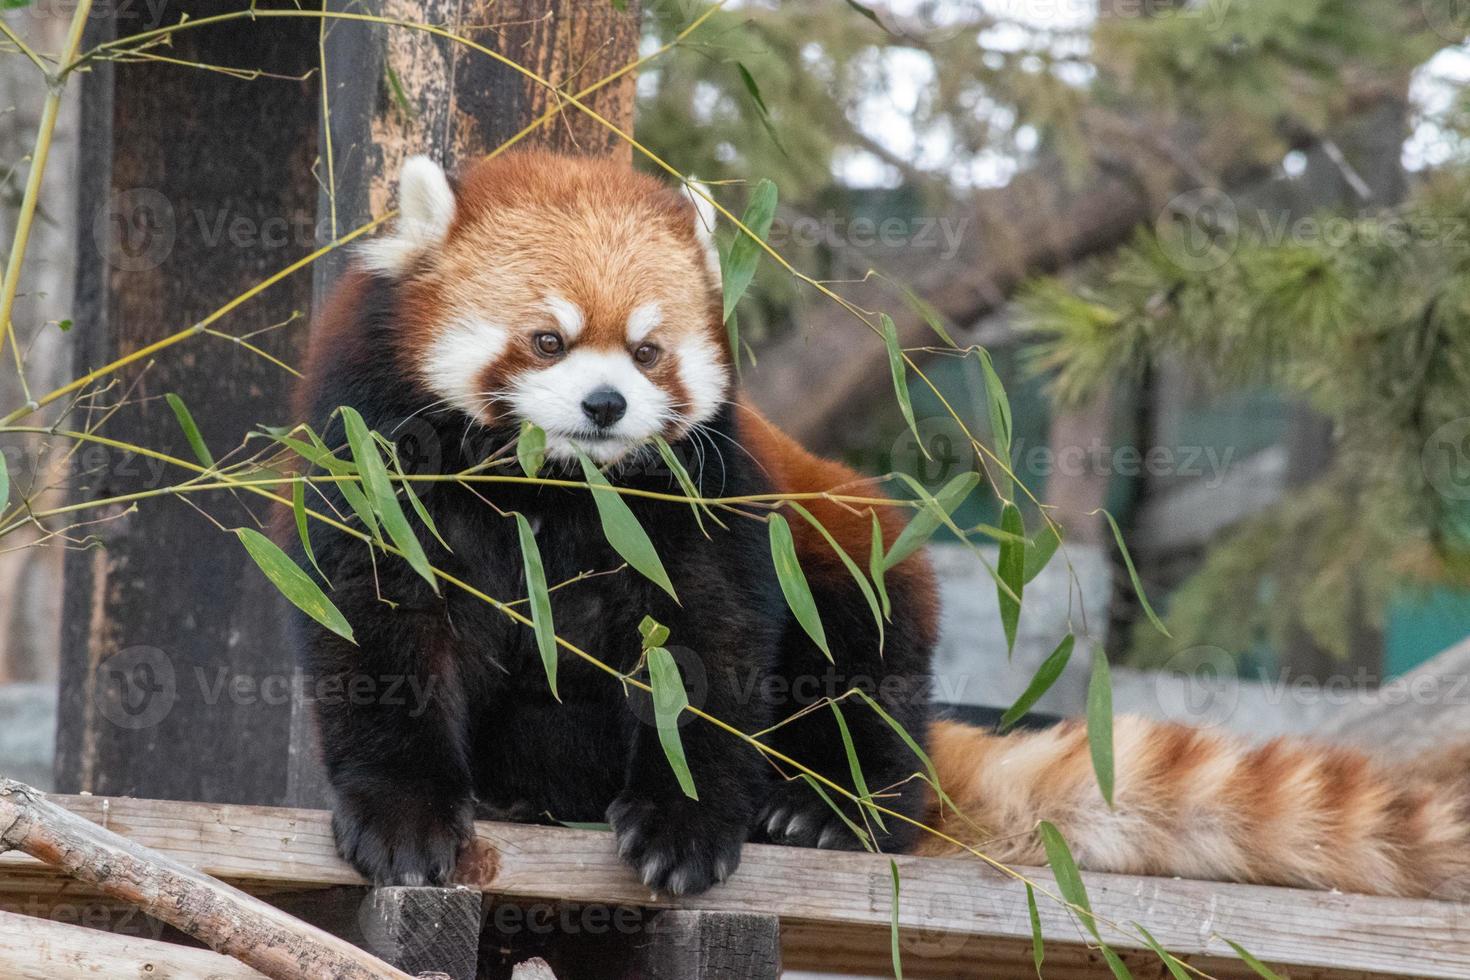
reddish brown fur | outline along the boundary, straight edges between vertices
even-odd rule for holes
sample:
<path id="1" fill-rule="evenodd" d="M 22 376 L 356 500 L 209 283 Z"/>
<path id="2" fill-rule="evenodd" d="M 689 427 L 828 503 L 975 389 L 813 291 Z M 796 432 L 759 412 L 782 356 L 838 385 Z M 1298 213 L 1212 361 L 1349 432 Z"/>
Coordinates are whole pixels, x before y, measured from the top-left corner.
<path id="1" fill-rule="evenodd" d="M 1093 778 L 1084 728 L 1070 723 L 1047 731 L 999 736 L 959 724 L 941 721 L 932 728 L 930 751 L 945 790 L 960 812 L 931 801 L 927 822 L 945 834 L 1004 863 L 1039 864 L 1046 860 L 1033 829 L 1039 820 L 1050 820 L 1064 833 L 1083 869 L 1137 874 L 1160 874 L 1382 894 L 1470 899 L 1470 744 L 1433 754 L 1408 767 L 1389 768 L 1352 749 L 1281 738 L 1256 747 L 1230 736 L 1126 716 L 1116 719 L 1116 807 L 1108 809 Z M 925 854 L 958 854 L 962 847 L 929 835 L 918 847 Z"/>
<path id="2" fill-rule="evenodd" d="M 884 496 L 876 481 L 842 464 L 812 454 L 762 416 L 756 409 L 742 403 L 740 419 L 743 443 L 770 478 L 777 493 L 829 492 L 846 496 L 876 498 Z M 872 513 L 876 513 L 882 528 L 885 548 L 890 547 L 904 526 L 904 512 L 894 507 L 849 504 L 815 497 L 801 502 L 851 557 L 861 564 L 870 551 L 872 538 Z M 928 560 L 919 551 L 900 563 L 887 574 L 904 583 L 915 605 L 907 612 L 918 620 L 922 644 L 931 645 L 936 641 L 938 614 L 937 588 Z M 817 529 L 801 518 L 792 518 L 790 525 L 803 570 L 810 576 L 845 581 L 850 573 Z"/>

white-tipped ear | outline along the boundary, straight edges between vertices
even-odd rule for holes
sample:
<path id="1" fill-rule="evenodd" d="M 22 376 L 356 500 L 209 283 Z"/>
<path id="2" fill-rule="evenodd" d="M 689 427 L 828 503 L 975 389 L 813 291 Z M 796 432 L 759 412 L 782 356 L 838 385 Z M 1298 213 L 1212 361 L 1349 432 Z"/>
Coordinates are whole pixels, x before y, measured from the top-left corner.
<path id="1" fill-rule="evenodd" d="M 398 189 L 399 214 L 393 232 L 363 245 L 358 252 L 363 264 L 371 270 L 392 274 L 401 274 L 424 249 L 440 244 L 446 237 L 455 214 L 456 203 L 453 191 L 442 168 L 427 156 L 417 155 L 406 160 L 400 173 Z"/>
<path id="2" fill-rule="evenodd" d="M 706 263 L 716 288 L 722 287 L 722 280 L 719 253 L 713 234 L 718 213 L 709 197 L 710 193 L 707 185 L 691 177 L 684 186 L 684 191 L 695 207 L 695 229 L 696 237 L 704 250 Z"/>

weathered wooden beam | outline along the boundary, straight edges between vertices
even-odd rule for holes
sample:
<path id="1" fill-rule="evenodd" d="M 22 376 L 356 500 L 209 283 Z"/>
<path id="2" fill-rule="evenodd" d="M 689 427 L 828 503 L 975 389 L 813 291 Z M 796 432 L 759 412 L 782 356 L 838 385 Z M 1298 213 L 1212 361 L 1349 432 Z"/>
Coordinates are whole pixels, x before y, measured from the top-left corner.
<path id="1" fill-rule="evenodd" d="M 366 899 L 359 919 L 364 936 L 364 946 L 385 961 L 412 975 L 428 973 L 441 974 L 451 980 L 475 980 L 481 923 L 482 893 L 469 888 L 405 887 L 374 888 Z"/>
<path id="2" fill-rule="evenodd" d="M 682 898 L 650 893 L 617 859 L 609 834 L 567 829 L 481 822 L 473 852 L 458 870 L 464 882 L 509 902 L 610 907 L 676 908 L 777 915 L 781 923 L 783 952 L 787 968 L 820 963 L 830 969 L 872 967 L 887 947 L 892 896 L 888 857 L 749 845 L 740 870 L 728 883 L 704 895 Z M 1323 893 L 1267 887 L 1087 873 L 1085 877 L 1094 909 L 1103 921 L 1143 924 L 1164 946 L 1221 978 L 1249 977 L 1223 939 L 1236 940 L 1264 961 L 1288 968 L 1294 977 L 1348 978 L 1395 977 L 1470 978 L 1470 908 L 1452 903 Z M 334 854 L 328 815 L 316 811 L 64 796 L 56 802 L 199 870 L 255 890 L 363 884 L 359 876 Z M 972 860 L 902 857 L 896 858 L 903 885 L 898 919 L 906 974 L 1007 976 L 1029 963 L 1030 930 L 1023 885 Z M 1041 924 L 1050 957 L 1089 977 L 1087 936 L 1065 909 L 1042 897 Z M 0 880 L 21 888 L 19 876 L 49 873 L 21 855 L 0 855 Z M 1109 930 L 1104 933 L 1129 958 L 1141 947 Z M 1048 871 L 1019 869 L 1046 889 L 1055 888 Z"/>
<path id="3" fill-rule="evenodd" d="M 73 925 L 0 911 L 0 975 L 11 980 L 224 980 L 264 980 L 264 975 L 237 961 L 214 952 L 133 936 L 121 936 Z"/>
<path id="4" fill-rule="evenodd" d="M 779 919 L 771 914 L 716 912 L 702 910 L 670 909 L 657 914 L 651 922 L 652 941 L 637 945 L 638 976 L 653 980 L 776 980 L 781 970 Z"/>
<path id="5" fill-rule="evenodd" d="M 276 980 L 315 980 L 326 975 L 340 980 L 409 980 L 409 976 L 346 942 L 299 921 L 260 900 L 57 805 L 38 792 L 15 781 L 0 779 L 0 848 L 12 848 L 110 896 L 130 902 L 151 915 Z"/>

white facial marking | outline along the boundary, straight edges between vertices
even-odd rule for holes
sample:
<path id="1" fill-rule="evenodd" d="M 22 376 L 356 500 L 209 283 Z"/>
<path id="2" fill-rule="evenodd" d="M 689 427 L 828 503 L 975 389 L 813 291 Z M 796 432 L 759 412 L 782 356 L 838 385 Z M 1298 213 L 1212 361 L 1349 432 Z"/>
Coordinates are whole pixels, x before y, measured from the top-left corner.
<path id="1" fill-rule="evenodd" d="M 656 328 L 662 323 L 662 311 L 660 305 L 656 302 L 650 302 L 639 306 L 633 310 L 628 319 L 627 326 L 628 341 L 633 344 L 639 344 Z"/>
<path id="2" fill-rule="evenodd" d="M 505 327 L 477 317 L 460 317 L 450 322 L 429 348 L 424 369 L 425 379 L 433 391 L 471 416 L 479 416 L 487 406 L 488 393 L 481 390 L 479 379 L 482 370 L 502 355 L 509 341 L 510 331 Z"/>
<path id="3" fill-rule="evenodd" d="M 552 366 L 522 374 L 513 381 L 507 396 L 516 415 L 537 425 L 547 433 L 547 454 L 557 459 L 573 459 L 578 447 L 599 463 L 610 463 L 663 430 L 671 406 L 668 394 L 649 380 L 626 352 L 578 348 Z M 606 385 L 621 393 L 627 404 L 624 416 L 612 426 L 598 433 L 583 412 L 582 401 L 593 391 Z"/>
<path id="4" fill-rule="evenodd" d="M 694 423 L 708 422 L 719 410 L 728 393 L 730 382 L 729 373 L 714 344 L 705 338 L 696 336 L 685 341 L 676 348 L 678 374 L 689 398 L 689 404 L 674 407 Z"/>
<path id="5" fill-rule="evenodd" d="M 714 230 L 718 213 L 710 198 L 710 192 L 707 186 L 701 182 L 691 179 L 684 188 L 684 192 L 694 204 L 696 210 L 695 227 L 696 236 L 704 249 L 706 265 L 717 289 L 722 287 L 722 277 L 718 249 L 714 239 Z"/>
<path id="6" fill-rule="evenodd" d="M 422 251 L 444 241 L 455 214 L 455 197 L 442 168 L 426 156 L 413 156 L 406 161 L 400 174 L 398 190 L 399 215 L 392 233 L 368 242 L 357 249 L 362 264 L 370 270 L 394 275 L 402 273 Z"/>
<path id="7" fill-rule="evenodd" d="M 556 320 L 568 342 L 575 340 L 583 331 L 585 324 L 585 318 L 581 309 L 575 304 L 556 294 L 547 294 L 544 305 Z"/>

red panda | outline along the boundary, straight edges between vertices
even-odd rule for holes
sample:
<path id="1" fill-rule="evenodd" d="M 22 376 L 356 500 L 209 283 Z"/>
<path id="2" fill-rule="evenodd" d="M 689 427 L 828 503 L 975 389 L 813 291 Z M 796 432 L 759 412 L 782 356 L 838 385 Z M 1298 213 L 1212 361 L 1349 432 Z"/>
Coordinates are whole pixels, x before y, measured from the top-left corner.
<path id="1" fill-rule="evenodd" d="M 925 805 L 910 749 L 882 716 L 865 708 L 838 717 L 825 703 L 856 686 L 872 694 L 890 718 L 922 741 L 927 718 L 936 591 L 922 554 L 906 558 L 885 576 L 892 617 L 882 636 L 861 591 L 822 534 L 792 513 L 789 527 L 824 626 L 828 656 L 795 620 L 774 569 L 764 500 L 781 493 L 832 491 L 875 497 L 876 481 L 807 453 L 735 397 L 710 209 L 699 198 L 607 161 L 514 152 L 469 167 L 456 189 L 428 159 L 411 160 L 400 177 L 400 215 L 393 234 L 365 246 L 315 330 L 297 406 L 331 446 L 344 442 L 339 406 L 351 406 L 388 439 L 412 432 L 430 451 L 401 454 L 416 471 L 452 474 L 505 460 L 524 421 L 545 431 L 548 485 L 514 480 L 426 485 L 423 500 L 443 541 L 424 539 L 430 562 L 501 602 L 524 600 L 527 589 L 515 514 L 534 527 L 557 634 L 620 672 L 642 671 L 641 619 L 647 614 L 670 629 L 669 644 L 694 705 L 855 792 L 846 743 L 854 744 L 868 782 L 897 813 L 916 819 Z M 645 695 L 562 651 L 553 695 L 531 630 L 459 589 L 438 593 L 408 567 L 342 535 L 322 535 L 314 553 L 360 648 L 301 616 L 304 669 L 351 687 L 357 678 L 409 674 L 435 697 L 420 714 L 390 704 L 318 703 L 316 711 L 330 783 L 339 851 L 366 876 L 383 883 L 446 881 L 476 810 L 566 821 L 609 821 L 621 853 L 651 888 L 676 893 L 702 891 L 733 872 L 746 839 L 811 846 L 908 848 L 916 829 L 898 818 L 860 838 L 855 805 L 839 816 L 807 783 L 713 725 L 690 722 L 680 730 L 698 799 L 688 796 L 669 765 Z M 607 541 L 592 494 L 583 487 L 579 451 L 603 468 L 654 543 L 669 580 L 667 590 L 628 567 Z M 651 499 L 680 489 L 651 443 L 666 438 L 702 494 L 747 500 L 701 528 L 688 504 Z M 874 511 L 815 498 L 806 507 L 850 556 L 869 554 Z M 892 507 L 876 509 L 886 547 L 904 523 Z M 336 488 L 324 492 L 341 513 L 352 513 Z"/>
<path id="2" fill-rule="evenodd" d="M 423 542 L 431 563 L 501 602 L 525 601 L 527 588 L 515 514 L 534 527 L 558 635 L 622 673 L 643 670 L 639 623 L 648 614 L 664 625 L 692 704 L 856 793 L 846 742 L 855 748 L 867 787 L 894 813 L 880 828 L 835 795 L 842 816 L 804 781 L 729 734 L 697 720 L 680 728 L 697 799 L 688 795 L 668 765 L 647 696 L 562 650 L 553 695 L 531 630 L 460 589 L 433 590 L 405 564 L 343 535 L 315 535 L 314 555 L 361 644 L 357 647 L 301 616 L 303 669 L 350 692 L 380 677 L 409 675 L 430 702 L 408 706 L 374 698 L 323 699 L 315 705 L 325 764 L 336 798 L 333 823 L 341 855 L 376 883 L 447 882 L 475 814 L 611 823 L 619 851 L 649 888 L 679 894 L 705 890 L 735 871 L 743 842 L 950 853 L 956 846 L 916 832 L 918 820 L 1006 861 L 1040 862 L 1033 825 L 1046 818 L 1065 831 L 1085 868 L 1408 893 L 1423 892 L 1430 862 L 1452 869 L 1470 862 L 1465 793 L 1397 782 L 1350 754 L 1284 742 L 1256 750 L 1188 729 L 1120 718 L 1117 731 L 1117 809 L 1108 810 L 1091 778 L 1085 736 L 1074 723 L 1041 733 L 1000 736 L 931 717 L 929 664 L 937 627 L 937 588 L 922 552 L 904 559 L 885 576 L 892 615 L 881 644 L 868 603 L 824 534 L 793 514 L 788 525 L 823 623 L 831 660 L 794 620 L 773 567 L 762 497 L 830 491 L 880 497 L 878 482 L 807 452 L 738 398 L 722 319 L 720 269 L 707 202 L 610 162 L 524 152 L 475 163 L 455 188 L 436 164 L 416 157 L 403 168 L 395 231 L 363 248 L 316 327 L 296 407 L 333 447 L 345 442 L 338 406 L 352 406 L 385 437 L 419 441 L 403 458 L 412 473 L 508 475 L 503 481 L 422 483 L 420 493 L 439 533 Z M 577 453 L 603 466 L 661 555 L 669 591 L 628 568 L 607 541 Z M 888 548 L 903 525 L 902 510 L 813 499 L 804 504 L 850 557 L 868 554 L 875 515 Z M 702 495 L 746 500 L 703 528 L 687 505 L 653 498 L 680 490 L 650 445 L 656 435 L 671 443 Z M 525 420 L 545 431 L 549 484 L 530 484 L 501 468 Z M 889 718 L 930 751 L 954 808 L 939 806 L 915 772 L 922 767 Z M 877 699 L 888 719 L 849 699 L 840 717 L 825 703 L 856 686 Z M 330 483 L 323 493 L 343 515 L 353 511 Z"/>

